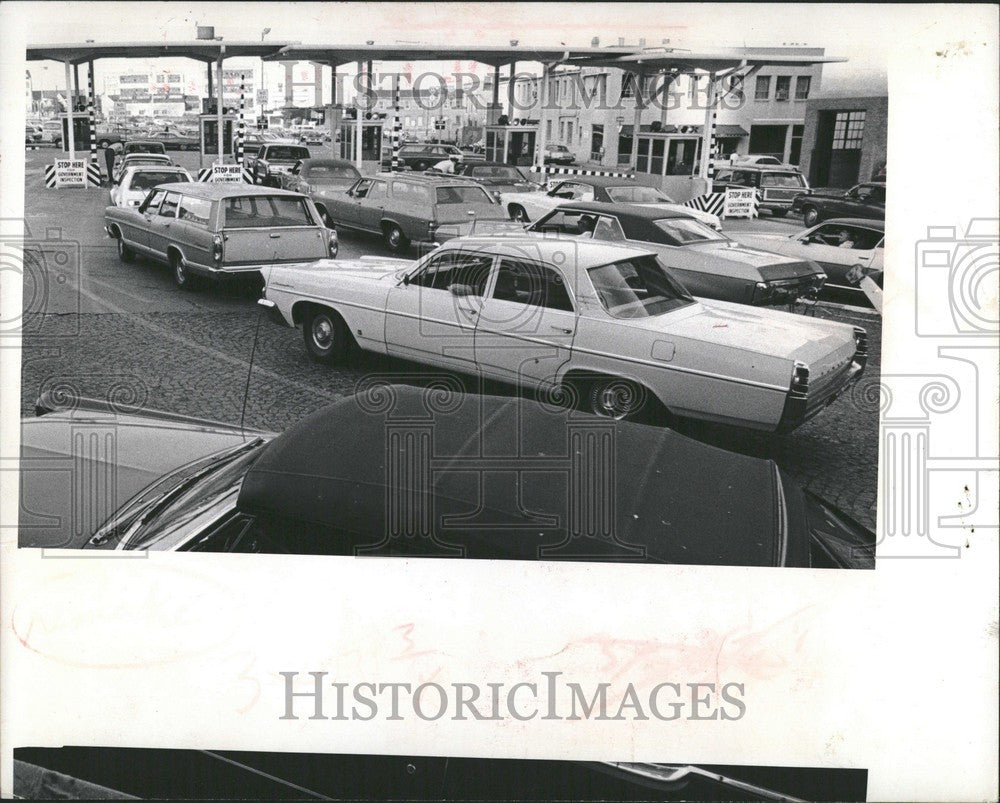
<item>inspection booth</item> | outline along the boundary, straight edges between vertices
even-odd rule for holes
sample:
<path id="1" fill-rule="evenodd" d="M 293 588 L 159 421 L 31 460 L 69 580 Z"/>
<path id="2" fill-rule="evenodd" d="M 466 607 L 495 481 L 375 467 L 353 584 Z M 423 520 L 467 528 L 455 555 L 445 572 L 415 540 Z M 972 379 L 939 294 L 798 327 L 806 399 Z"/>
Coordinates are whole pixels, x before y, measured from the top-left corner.
<path id="1" fill-rule="evenodd" d="M 538 121 L 520 121 L 515 125 L 485 125 L 485 146 L 486 160 L 519 166 L 529 166 L 534 164 L 536 144 L 539 126 Z"/>

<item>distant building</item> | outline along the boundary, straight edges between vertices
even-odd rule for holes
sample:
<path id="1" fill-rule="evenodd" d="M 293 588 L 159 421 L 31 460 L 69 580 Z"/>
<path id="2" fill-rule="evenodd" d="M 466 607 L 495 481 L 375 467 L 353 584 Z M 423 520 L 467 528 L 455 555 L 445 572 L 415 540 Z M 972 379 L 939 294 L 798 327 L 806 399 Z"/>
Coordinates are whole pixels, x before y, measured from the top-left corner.
<path id="1" fill-rule="evenodd" d="M 801 167 L 811 185 L 822 187 L 849 187 L 858 182 L 871 180 L 880 170 L 884 170 L 887 158 L 888 96 L 882 95 L 861 97 L 823 97 L 810 100 L 807 105 Z"/>
<path id="2" fill-rule="evenodd" d="M 184 96 L 200 95 L 204 84 L 204 77 L 179 68 L 170 67 L 158 71 L 138 69 L 131 71 L 107 74 L 104 78 L 104 93 L 113 104 L 113 111 L 116 116 L 126 117 L 170 118 L 183 116 L 187 107 Z"/>
<path id="3" fill-rule="evenodd" d="M 632 158 L 633 136 L 638 135 L 638 171 L 663 176 L 696 174 L 707 102 L 707 82 L 704 76 L 654 74 L 645 77 L 640 88 L 634 75 L 615 68 L 594 67 L 554 72 L 550 77 L 548 110 L 540 110 L 539 77 L 516 77 L 513 108 L 506 109 L 510 119 L 543 119 L 547 143 L 566 145 L 580 161 L 596 162 L 607 167 L 628 166 Z M 774 155 L 782 161 L 797 164 L 801 158 L 807 102 L 820 88 L 822 64 L 807 66 L 776 65 L 762 68 L 745 79 L 735 77 L 723 83 L 717 118 L 717 137 L 720 155 L 753 153 Z M 774 47 L 753 49 L 754 54 L 813 57 L 824 56 L 824 48 Z M 637 90 L 647 105 L 641 111 L 639 132 L 633 132 Z M 581 102 L 581 93 L 590 98 L 589 104 Z"/>

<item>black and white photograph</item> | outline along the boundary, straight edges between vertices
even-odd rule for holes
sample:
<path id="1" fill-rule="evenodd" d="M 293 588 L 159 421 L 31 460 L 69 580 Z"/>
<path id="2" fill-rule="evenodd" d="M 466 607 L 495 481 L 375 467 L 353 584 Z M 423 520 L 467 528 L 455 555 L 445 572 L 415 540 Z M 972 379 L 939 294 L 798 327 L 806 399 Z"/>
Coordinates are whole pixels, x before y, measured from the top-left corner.
<path id="1" fill-rule="evenodd" d="M 4 691 L 2 791 L 24 798 L 779 800 L 988 799 L 996 790 L 997 489 L 998 219 L 997 7 L 988 5 L 432 3 L 137 3 L 4 3 L 2 282 L 0 329 Z M 945 679 L 958 666 L 975 666 L 973 708 L 929 709 L 925 728 L 975 746 L 934 771 L 930 744 L 903 761 L 918 716 L 903 700 L 955 698 Z"/>

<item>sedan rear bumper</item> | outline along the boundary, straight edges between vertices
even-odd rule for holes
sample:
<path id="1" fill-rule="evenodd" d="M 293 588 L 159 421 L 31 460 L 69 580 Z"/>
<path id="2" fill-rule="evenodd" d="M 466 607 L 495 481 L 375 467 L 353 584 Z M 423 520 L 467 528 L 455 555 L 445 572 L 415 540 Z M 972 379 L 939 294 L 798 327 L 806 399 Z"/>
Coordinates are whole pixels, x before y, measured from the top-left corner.
<path id="1" fill-rule="evenodd" d="M 789 390 L 780 420 L 775 430 L 777 434 L 787 434 L 818 414 L 857 382 L 865 368 L 867 354 L 858 353 L 851 362 L 831 375 L 825 378 L 821 386 L 809 389 L 808 393 L 802 394 Z"/>

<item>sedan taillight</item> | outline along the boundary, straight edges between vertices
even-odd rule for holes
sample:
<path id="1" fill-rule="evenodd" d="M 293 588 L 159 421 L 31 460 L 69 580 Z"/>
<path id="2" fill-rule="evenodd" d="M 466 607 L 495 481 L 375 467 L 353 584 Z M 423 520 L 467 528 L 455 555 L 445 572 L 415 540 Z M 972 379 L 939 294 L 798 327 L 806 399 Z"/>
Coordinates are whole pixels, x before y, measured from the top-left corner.
<path id="1" fill-rule="evenodd" d="M 223 258 L 223 236 L 217 233 L 213 238 L 213 243 L 212 258 L 214 263 L 217 267 L 221 265 Z"/>
<path id="2" fill-rule="evenodd" d="M 339 248 L 339 244 L 337 232 L 333 229 L 328 229 L 328 250 L 330 258 L 336 258 Z"/>

